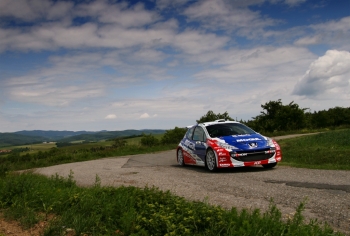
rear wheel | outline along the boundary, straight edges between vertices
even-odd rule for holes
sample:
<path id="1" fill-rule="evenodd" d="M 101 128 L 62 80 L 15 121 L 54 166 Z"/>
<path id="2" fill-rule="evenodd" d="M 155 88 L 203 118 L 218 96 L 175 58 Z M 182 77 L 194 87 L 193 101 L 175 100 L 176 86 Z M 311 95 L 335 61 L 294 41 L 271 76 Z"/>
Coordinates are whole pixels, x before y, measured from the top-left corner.
<path id="1" fill-rule="evenodd" d="M 206 154 L 205 160 L 205 164 L 206 168 L 210 171 L 215 171 L 217 169 L 216 162 L 216 157 L 214 151 L 211 149 L 209 149 Z"/>
<path id="2" fill-rule="evenodd" d="M 180 147 L 177 151 L 177 160 L 179 165 L 181 166 L 185 166 L 184 158 L 183 153 L 183 151 Z"/>
<path id="3" fill-rule="evenodd" d="M 265 168 L 269 168 L 267 169 L 275 167 L 277 164 L 277 162 L 273 163 L 265 164 L 261 165 Z"/>

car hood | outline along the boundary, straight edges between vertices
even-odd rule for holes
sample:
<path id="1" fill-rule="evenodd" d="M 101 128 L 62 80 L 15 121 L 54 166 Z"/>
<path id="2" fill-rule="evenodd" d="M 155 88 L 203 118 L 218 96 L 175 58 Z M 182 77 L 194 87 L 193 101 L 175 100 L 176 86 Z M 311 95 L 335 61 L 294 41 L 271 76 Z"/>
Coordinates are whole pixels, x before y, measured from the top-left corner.
<path id="1" fill-rule="evenodd" d="M 253 134 L 237 135 L 235 135 L 219 137 L 218 138 L 222 140 L 226 143 L 233 146 L 237 147 L 239 149 L 244 149 L 242 150 L 256 148 L 258 149 L 261 148 L 266 148 L 268 145 L 267 138 L 257 133 Z"/>

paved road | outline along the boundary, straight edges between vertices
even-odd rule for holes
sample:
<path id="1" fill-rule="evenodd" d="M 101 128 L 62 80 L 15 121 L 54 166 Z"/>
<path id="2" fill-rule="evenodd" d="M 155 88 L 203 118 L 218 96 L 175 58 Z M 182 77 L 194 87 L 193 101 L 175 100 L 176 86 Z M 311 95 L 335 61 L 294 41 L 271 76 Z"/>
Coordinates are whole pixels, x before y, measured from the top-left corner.
<path id="1" fill-rule="evenodd" d="M 70 171 L 74 171 L 74 177 L 78 184 L 85 186 L 93 185 L 97 175 L 101 180 L 101 184 L 111 186 L 131 185 L 140 187 L 155 186 L 162 190 L 168 190 L 176 194 L 192 200 L 206 201 L 211 204 L 216 204 L 228 208 L 232 207 L 253 209 L 258 208 L 264 210 L 268 208 L 271 198 L 282 212 L 285 218 L 291 217 L 299 203 L 306 200 L 306 208 L 304 214 L 307 218 L 317 218 L 322 221 L 326 221 L 334 227 L 350 235 L 350 171 L 315 170 L 278 166 L 270 171 L 260 167 L 250 167 L 221 170 L 215 173 L 211 173 L 200 167 L 189 166 L 183 167 L 177 165 L 175 150 L 164 152 L 115 158 L 108 158 L 84 162 L 66 164 L 37 169 L 35 172 L 50 176 L 56 174 L 67 177 Z"/>

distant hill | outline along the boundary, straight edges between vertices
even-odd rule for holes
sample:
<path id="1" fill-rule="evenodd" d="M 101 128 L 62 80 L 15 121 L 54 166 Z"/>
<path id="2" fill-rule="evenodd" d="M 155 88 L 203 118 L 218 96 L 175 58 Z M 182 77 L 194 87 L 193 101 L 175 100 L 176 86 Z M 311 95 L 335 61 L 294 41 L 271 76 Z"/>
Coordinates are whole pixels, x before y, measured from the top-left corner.
<path id="1" fill-rule="evenodd" d="M 0 133 L 0 147 L 14 146 L 21 145 L 25 145 L 37 143 L 54 141 L 57 142 L 71 142 L 80 140 L 97 142 L 98 141 L 116 138 L 121 137 L 135 136 L 143 134 L 160 134 L 165 133 L 165 130 L 151 129 L 145 129 L 143 130 L 135 130 L 113 131 L 100 131 L 96 132 L 88 131 L 45 131 L 41 130 L 27 131 L 21 131 L 10 133 Z"/>
<path id="2" fill-rule="evenodd" d="M 35 136 L 29 136 L 13 133 L 0 133 L 0 147 L 14 146 L 21 145 L 26 145 L 38 143 L 41 143 L 47 140 L 45 139 L 47 138 Z"/>
<path id="3" fill-rule="evenodd" d="M 105 140 L 122 137 L 126 137 L 136 135 L 134 136 L 145 134 L 160 134 L 165 133 L 165 130 L 156 130 L 146 129 L 144 130 L 134 130 L 114 131 L 102 131 L 90 134 L 82 134 L 58 140 L 56 141 L 61 142 L 71 142 L 80 140 L 89 141 L 96 141 Z"/>
<path id="4" fill-rule="evenodd" d="M 43 137 L 47 139 L 47 141 L 54 141 L 65 138 L 83 134 L 92 134 L 97 132 L 85 131 L 50 131 L 38 130 L 34 130 L 32 131 L 22 131 L 14 132 L 15 134 L 19 134 L 29 136 L 38 136 Z"/>

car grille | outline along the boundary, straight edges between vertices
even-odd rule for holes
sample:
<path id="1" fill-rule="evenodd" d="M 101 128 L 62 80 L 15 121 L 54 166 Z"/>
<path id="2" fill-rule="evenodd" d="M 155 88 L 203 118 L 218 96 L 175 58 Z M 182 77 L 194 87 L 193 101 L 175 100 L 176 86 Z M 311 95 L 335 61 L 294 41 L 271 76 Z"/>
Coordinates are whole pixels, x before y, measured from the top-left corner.
<path id="1" fill-rule="evenodd" d="M 234 159 L 238 161 L 245 162 L 258 161 L 265 160 L 270 158 L 275 154 L 275 150 L 266 149 L 266 150 L 253 151 L 247 152 L 240 152 L 232 153 L 231 156 Z"/>

